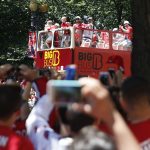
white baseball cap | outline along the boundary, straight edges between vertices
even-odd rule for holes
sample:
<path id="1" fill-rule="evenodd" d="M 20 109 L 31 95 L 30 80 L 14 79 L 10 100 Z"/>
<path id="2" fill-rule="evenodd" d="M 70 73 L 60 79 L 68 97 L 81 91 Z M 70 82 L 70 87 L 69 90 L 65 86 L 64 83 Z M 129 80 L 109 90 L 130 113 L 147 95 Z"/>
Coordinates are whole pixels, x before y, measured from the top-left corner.
<path id="1" fill-rule="evenodd" d="M 130 24 L 129 21 L 125 20 L 127 21 L 124 21 L 124 26 L 126 24 Z"/>
<path id="2" fill-rule="evenodd" d="M 113 31 L 118 31 L 118 28 L 114 28 Z"/>
<path id="3" fill-rule="evenodd" d="M 76 16 L 75 19 L 81 19 L 81 17 L 80 16 Z"/>

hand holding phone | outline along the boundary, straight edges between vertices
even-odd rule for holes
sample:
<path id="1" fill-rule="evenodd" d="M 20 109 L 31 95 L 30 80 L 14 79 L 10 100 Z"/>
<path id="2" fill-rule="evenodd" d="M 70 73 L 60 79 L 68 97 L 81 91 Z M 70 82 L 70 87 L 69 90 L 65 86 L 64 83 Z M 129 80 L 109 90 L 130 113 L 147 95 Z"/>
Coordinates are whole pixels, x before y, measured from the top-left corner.
<path id="1" fill-rule="evenodd" d="M 81 87 L 80 83 L 76 80 L 52 80 L 48 82 L 48 92 L 50 96 L 51 96 L 53 101 L 59 103 L 67 103 L 80 102 L 81 100 Z"/>
<path id="2" fill-rule="evenodd" d="M 109 84 L 109 72 L 100 72 L 99 79 L 102 83 L 104 85 L 108 86 Z"/>

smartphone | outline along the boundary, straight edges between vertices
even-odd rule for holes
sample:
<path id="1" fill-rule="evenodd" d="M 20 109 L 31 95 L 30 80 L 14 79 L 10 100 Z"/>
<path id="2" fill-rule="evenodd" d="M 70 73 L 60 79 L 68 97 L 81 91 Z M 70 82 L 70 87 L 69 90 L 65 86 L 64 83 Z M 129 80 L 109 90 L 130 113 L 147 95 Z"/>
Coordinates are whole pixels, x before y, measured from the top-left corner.
<path id="1" fill-rule="evenodd" d="M 52 86 L 51 87 L 52 93 L 52 97 L 55 102 L 62 103 L 67 103 L 80 102 L 81 100 L 81 87 L 80 83 L 76 80 L 52 80 L 50 81 L 49 81 L 48 85 Z"/>
<path id="2" fill-rule="evenodd" d="M 109 68 L 108 71 L 110 75 L 111 78 L 114 78 L 115 74 L 115 69 L 113 68 Z"/>
<path id="3" fill-rule="evenodd" d="M 107 86 L 109 85 L 109 72 L 100 72 L 99 77 L 99 79 L 102 83 L 103 84 Z"/>
<path id="4" fill-rule="evenodd" d="M 72 64 L 73 65 L 69 65 L 65 68 L 65 72 L 66 76 L 65 79 L 68 80 L 75 80 L 76 78 L 76 66 Z"/>

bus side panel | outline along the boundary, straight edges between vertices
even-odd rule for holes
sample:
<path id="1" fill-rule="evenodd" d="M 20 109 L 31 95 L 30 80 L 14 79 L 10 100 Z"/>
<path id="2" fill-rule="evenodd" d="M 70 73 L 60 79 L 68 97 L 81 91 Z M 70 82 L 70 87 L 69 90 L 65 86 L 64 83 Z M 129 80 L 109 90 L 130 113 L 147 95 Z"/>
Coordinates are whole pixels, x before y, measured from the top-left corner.
<path id="1" fill-rule="evenodd" d="M 124 71 L 124 76 L 130 76 L 131 74 L 130 68 L 131 62 L 131 52 L 129 51 L 110 50 L 103 50 L 91 48 L 76 47 L 75 50 L 75 64 L 77 64 L 78 72 L 79 75 L 84 76 L 90 76 L 98 78 L 100 70 L 101 71 L 108 71 L 109 68 L 114 68 L 115 70 L 119 69 L 123 69 Z"/>
<path id="2" fill-rule="evenodd" d="M 55 67 L 57 68 L 57 67 L 61 66 L 65 66 L 69 64 L 71 64 L 72 60 L 72 55 L 73 51 L 69 49 L 60 49 L 62 50 L 58 49 L 58 50 L 56 49 L 54 50 L 38 51 L 37 54 L 37 56 L 35 60 L 35 64 L 37 68 Z"/>

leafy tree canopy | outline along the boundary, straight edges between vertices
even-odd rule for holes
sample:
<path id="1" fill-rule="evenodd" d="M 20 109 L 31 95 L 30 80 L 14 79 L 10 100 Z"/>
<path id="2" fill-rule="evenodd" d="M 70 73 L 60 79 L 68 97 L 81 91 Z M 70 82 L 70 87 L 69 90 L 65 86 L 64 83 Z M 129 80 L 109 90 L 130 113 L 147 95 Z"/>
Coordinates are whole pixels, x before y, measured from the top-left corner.
<path id="1" fill-rule="evenodd" d="M 74 21 L 74 17 L 78 15 L 83 19 L 87 16 L 91 16 L 93 17 L 98 28 L 102 29 L 103 28 L 111 29 L 118 26 L 122 20 L 127 20 L 131 21 L 131 15 L 130 0 L 75 0 L 42 0 L 48 3 L 49 9 L 47 13 L 39 13 L 39 25 L 42 29 L 46 19 L 51 19 L 56 22 L 60 23 L 60 19 L 64 14 L 68 17 L 70 22 L 73 23 Z M 1 51 L 0 52 L 0 64 L 5 63 L 14 60 L 18 62 L 16 63 L 23 61 L 26 55 L 28 35 L 29 28 L 30 30 L 31 13 L 29 9 L 29 1 L 23 0 L 1 0 L 0 11 L 0 32 L 1 30 L 0 39 L 1 39 L 0 44 Z"/>

